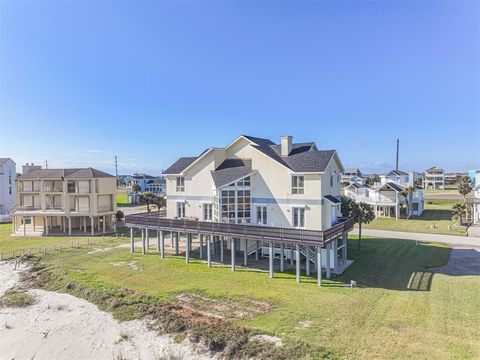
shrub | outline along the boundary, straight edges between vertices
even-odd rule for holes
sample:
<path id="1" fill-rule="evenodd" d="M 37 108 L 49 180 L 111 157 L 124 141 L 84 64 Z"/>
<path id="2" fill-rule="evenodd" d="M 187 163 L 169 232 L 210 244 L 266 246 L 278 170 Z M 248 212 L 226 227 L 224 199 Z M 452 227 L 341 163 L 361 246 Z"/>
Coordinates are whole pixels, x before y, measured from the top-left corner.
<path id="1" fill-rule="evenodd" d="M 120 220 L 124 219 L 124 213 L 120 210 L 119 209 L 116 213 L 116 220 L 118 221 L 122 221 Z"/>
<path id="2" fill-rule="evenodd" d="M 25 291 L 9 290 L 0 298 L 0 302 L 3 307 L 15 307 L 19 308 L 24 307 L 31 305 L 35 303 L 35 297 Z"/>

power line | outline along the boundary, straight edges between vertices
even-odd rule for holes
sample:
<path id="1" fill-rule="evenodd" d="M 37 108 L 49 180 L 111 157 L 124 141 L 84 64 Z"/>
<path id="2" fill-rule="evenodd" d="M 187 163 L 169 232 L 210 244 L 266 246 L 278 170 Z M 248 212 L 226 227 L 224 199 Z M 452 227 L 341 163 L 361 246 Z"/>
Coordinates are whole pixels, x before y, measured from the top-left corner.
<path id="1" fill-rule="evenodd" d="M 117 155 L 114 156 L 115 162 L 115 168 L 116 176 L 116 180 L 117 190 L 118 188 L 118 160 Z"/>

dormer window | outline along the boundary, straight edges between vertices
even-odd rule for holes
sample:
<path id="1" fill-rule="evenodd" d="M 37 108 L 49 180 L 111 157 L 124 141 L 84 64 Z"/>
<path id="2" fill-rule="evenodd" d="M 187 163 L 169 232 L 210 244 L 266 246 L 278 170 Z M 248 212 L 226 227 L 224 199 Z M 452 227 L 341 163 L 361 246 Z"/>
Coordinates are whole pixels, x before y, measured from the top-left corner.
<path id="1" fill-rule="evenodd" d="M 299 176 L 296 175 L 292 176 L 292 194 L 304 194 L 304 176 Z"/>
<path id="2" fill-rule="evenodd" d="M 179 192 L 184 192 L 185 190 L 185 182 L 184 177 L 177 177 L 176 180 L 176 191 Z"/>

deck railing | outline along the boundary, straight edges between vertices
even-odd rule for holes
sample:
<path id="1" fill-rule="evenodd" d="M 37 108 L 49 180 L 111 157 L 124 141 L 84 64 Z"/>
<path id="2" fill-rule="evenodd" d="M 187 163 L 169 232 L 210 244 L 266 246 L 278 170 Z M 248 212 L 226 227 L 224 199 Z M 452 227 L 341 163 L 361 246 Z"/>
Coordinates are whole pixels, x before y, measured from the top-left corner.
<path id="1" fill-rule="evenodd" d="M 239 238 L 246 238 L 254 240 L 259 240 L 280 242 L 293 243 L 304 245 L 322 246 L 340 235 L 353 229 L 354 221 L 350 218 L 339 218 L 338 223 L 325 231 L 290 228 L 260 226 L 249 224 L 236 224 L 212 222 L 183 219 L 173 219 L 162 217 L 154 213 L 129 214 L 125 218 L 125 225 L 128 227 L 136 227 L 167 231 L 204 234 L 209 235 L 209 234 Z"/>

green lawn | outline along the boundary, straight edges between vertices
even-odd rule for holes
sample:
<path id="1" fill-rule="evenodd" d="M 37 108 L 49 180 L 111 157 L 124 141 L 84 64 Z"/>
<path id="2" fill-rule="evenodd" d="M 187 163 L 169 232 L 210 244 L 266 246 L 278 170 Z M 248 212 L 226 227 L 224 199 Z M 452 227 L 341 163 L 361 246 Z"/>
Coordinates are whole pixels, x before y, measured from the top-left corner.
<path id="1" fill-rule="evenodd" d="M 364 228 L 398 231 L 415 232 L 439 234 L 460 235 L 466 235 L 466 228 L 462 226 L 456 226 L 454 221 L 451 218 L 451 209 L 454 204 L 463 202 L 460 200 L 425 200 L 425 209 L 421 216 L 413 216 L 409 219 L 402 219 L 396 220 L 393 218 L 379 217 L 369 224 L 363 225 Z"/>
<path id="2" fill-rule="evenodd" d="M 129 204 L 128 199 L 127 191 L 126 188 L 119 188 L 117 191 L 117 205 L 120 206 L 124 206 Z"/>
<path id="3" fill-rule="evenodd" d="M 342 277 L 326 281 L 321 289 L 317 287 L 314 278 L 302 277 L 302 284 L 296 284 L 293 273 L 275 274 L 274 279 L 269 279 L 267 273 L 241 268 L 233 274 L 228 266 L 208 268 L 205 263 L 194 260 L 187 265 L 182 257 L 168 256 L 161 260 L 155 251 L 143 256 L 139 253 L 131 254 L 124 248 L 88 254 L 86 249 L 72 250 L 42 256 L 42 262 L 65 271 L 70 280 L 96 290 L 111 286 L 130 289 L 157 297 L 161 300 L 171 300 L 181 293 L 200 293 L 213 298 L 233 300 L 252 299 L 270 302 L 275 308 L 249 320 L 230 320 L 260 332 L 280 336 L 285 343 L 304 341 L 314 346 L 324 347 L 338 358 L 357 359 L 480 359 L 480 323 L 477 318 L 480 313 L 480 278 L 471 276 L 455 277 L 430 273 L 430 268 L 446 263 L 451 249 L 439 245 L 421 244 L 406 240 L 368 238 L 364 240 L 361 253 L 356 250 L 356 239 L 350 239 L 349 256 L 355 262 Z M 351 289 L 343 285 L 351 279 L 356 279 L 360 287 Z"/>

